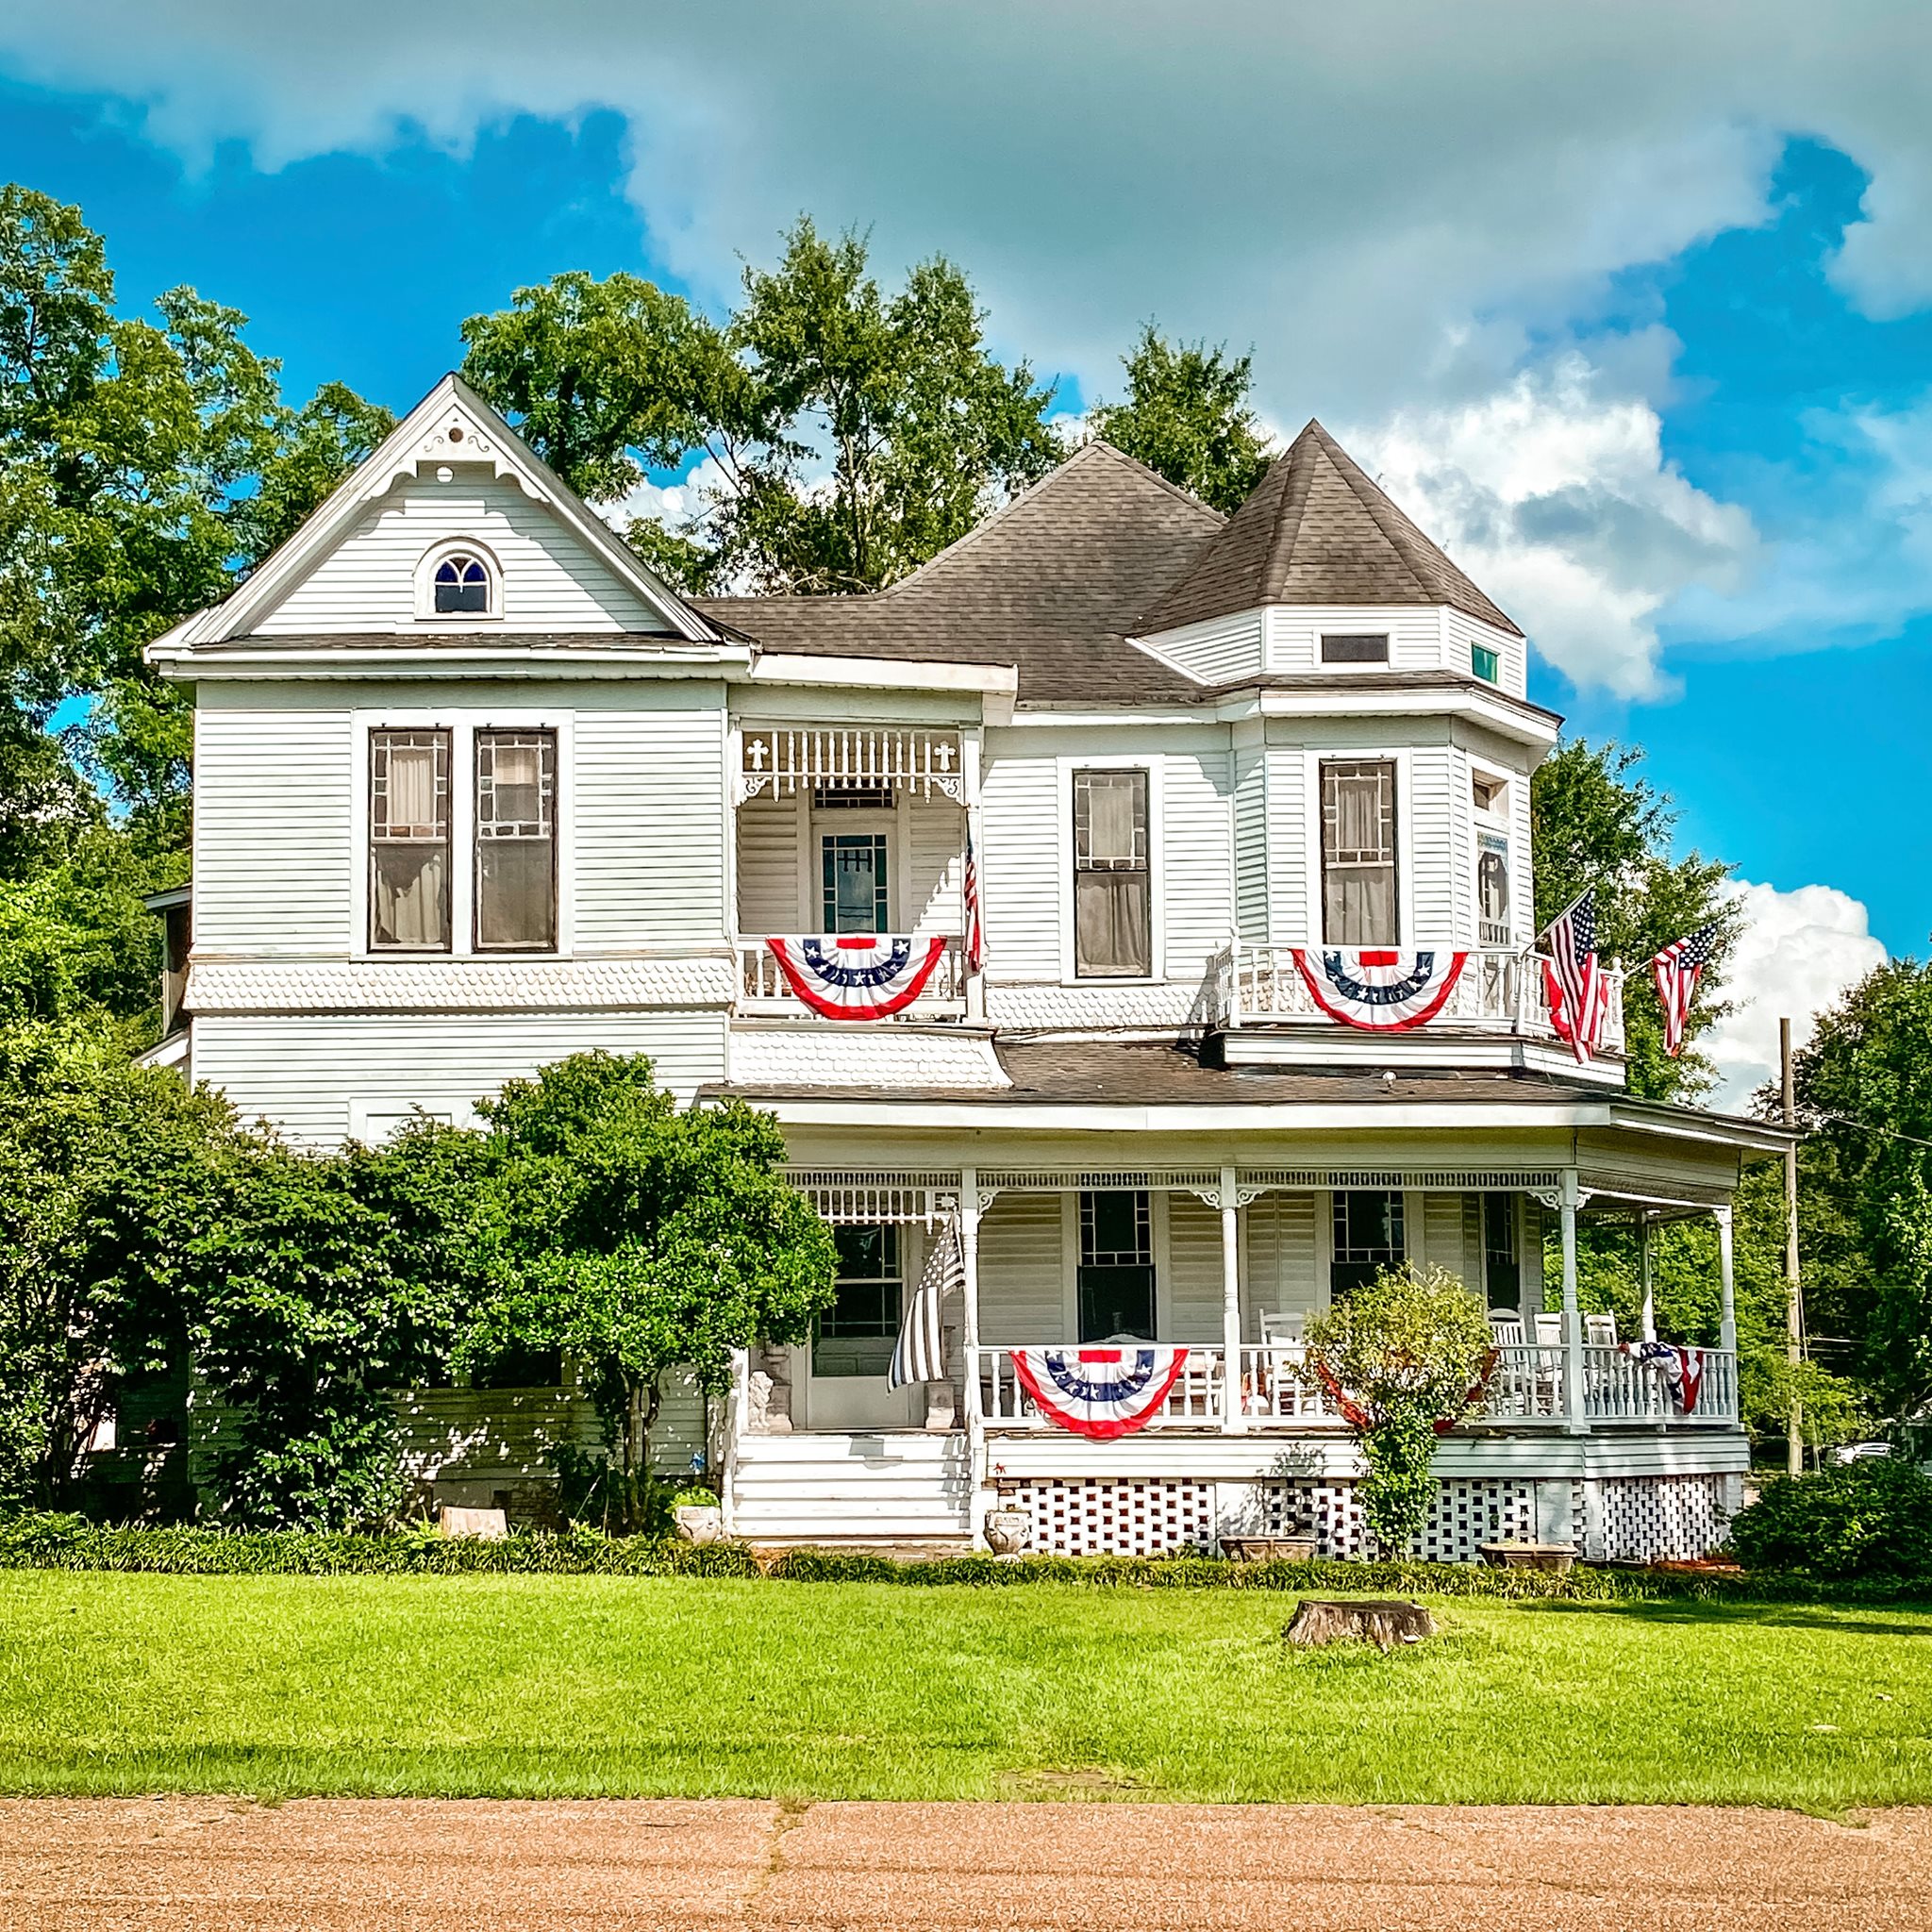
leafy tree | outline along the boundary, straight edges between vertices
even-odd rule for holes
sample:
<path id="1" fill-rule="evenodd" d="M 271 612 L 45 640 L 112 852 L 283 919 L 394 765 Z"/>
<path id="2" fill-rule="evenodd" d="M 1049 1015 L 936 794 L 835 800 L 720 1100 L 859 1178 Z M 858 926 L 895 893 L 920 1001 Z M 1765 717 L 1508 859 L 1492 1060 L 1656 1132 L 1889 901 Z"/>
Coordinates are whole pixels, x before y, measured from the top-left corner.
<path id="1" fill-rule="evenodd" d="M 148 676 L 140 658 L 145 643 L 180 618 L 219 598 L 325 486 L 332 462 L 360 450 L 378 414 L 335 385 L 297 416 L 279 398 L 279 363 L 258 356 L 242 341 L 243 316 L 180 287 L 157 298 L 151 320 L 118 315 L 105 246 L 75 208 L 13 183 L 0 188 L 0 669 L 10 696 L 0 778 L 45 783 L 49 766 L 24 752 L 61 699 L 83 693 L 98 700 L 69 748 L 117 789 L 159 842 L 179 844 L 185 828 L 186 704 Z"/>
<path id="2" fill-rule="evenodd" d="M 1485 1310 L 1457 1276 L 1438 1267 L 1387 1270 L 1308 1324 L 1307 1355 L 1311 1374 L 1339 1402 L 1359 1436 L 1368 1472 L 1359 1491 L 1367 1524 L 1386 1553 L 1400 1557 L 1424 1530 L 1437 1488 L 1432 1460 L 1440 1434 L 1482 1404 L 1482 1382 L 1493 1346 Z"/>
<path id="3" fill-rule="evenodd" d="M 897 294 L 880 290 L 859 235 L 826 238 L 801 217 L 774 270 L 746 267 L 739 310 L 715 324 L 679 296 L 624 274 L 601 282 L 576 272 L 516 292 L 511 308 L 465 322 L 465 374 L 575 489 L 595 503 L 619 502 L 646 474 L 697 463 L 695 512 L 674 526 L 648 516 L 633 522 L 629 539 L 649 562 L 689 591 L 736 587 L 816 593 L 873 591 L 893 582 L 972 528 L 991 507 L 1047 472 L 1063 453 L 1044 416 L 1053 397 L 1024 362 L 1008 370 L 986 351 L 983 313 L 962 271 L 938 256 L 913 269 Z"/>
<path id="4" fill-rule="evenodd" d="M 1252 389 L 1252 356 L 1229 357 L 1224 344 L 1174 343 L 1160 337 L 1152 322 L 1145 324 L 1133 351 L 1122 358 L 1127 376 L 1127 395 L 1122 402 L 1098 406 L 1091 416 L 1095 433 L 1220 511 L 1231 515 L 1258 485 L 1272 454 L 1262 426 L 1249 405 Z"/>
<path id="5" fill-rule="evenodd" d="M 1740 912 L 1725 887 L 1733 869 L 1692 851 L 1680 858 L 1674 854 L 1672 801 L 1641 776 L 1639 748 L 1573 740 L 1560 744 L 1533 774 L 1531 787 L 1535 914 L 1540 929 L 1587 888 L 1594 887 L 1599 952 L 1606 960 L 1621 958 L 1626 969 L 1624 1009 L 1629 1089 L 1643 1098 L 1690 1099 L 1712 1085 L 1716 1071 L 1693 1042 L 1726 1008 L 1721 998 L 1724 965 L 1740 925 Z M 1707 924 L 1718 925 L 1718 940 L 1690 1015 L 1684 1056 L 1674 1061 L 1664 1052 L 1661 1013 L 1646 963 L 1660 948 Z"/>
<path id="6" fill-rule="evenodd" d="M 476 1361 L 514 1349 L 558 1349 L 581 1366 L 604 1421 L 620 1521 L 635 1528 L 646 1520 L 650 1439 L 667 1370 L 685 1368 L 708 1394 L 726 1391 L 733 1354 L 759 1339 L 801 1342 L 830 1298 L 836 1259 L 830 1236 L 806 1197 L 783 1180 L 784 1142 L 774 1119 L 736 1103 L 682 1111 L 654 1082 L 649 1059 L 595 1053 L 574 1057 L 507 1087 L 485 1108 L 491 1174 L 487 1220 L 497 1288 L 459 1346 L 460 1357 Z"/>
<path id="7" fill-rule="evenodd" d="M 204 1091 L 189 1091 L 173 1073 L 131 1066 L 114 1031 L 69 1024 L 17 1025 L 0 1032 L 0 1496 L 57 1508 L 72 1504 L 83 1472 L 85 1448 L 126 1378 L 158 1371 L 179 1356 L 187 1326 L 173 1240 L 234 1134 L 226 1104 Z"/>

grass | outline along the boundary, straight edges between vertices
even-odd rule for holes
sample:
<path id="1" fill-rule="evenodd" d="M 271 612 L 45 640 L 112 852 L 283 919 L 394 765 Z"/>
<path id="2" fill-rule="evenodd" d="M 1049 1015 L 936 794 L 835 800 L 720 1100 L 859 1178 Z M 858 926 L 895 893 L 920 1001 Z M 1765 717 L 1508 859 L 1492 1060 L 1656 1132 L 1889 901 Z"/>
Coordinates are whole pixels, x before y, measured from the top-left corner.
<path id="1" fill-rule="evenodd" d="M 1362 1646 L 1292 1653 L 1280 1639 L 1293 1599 L 1273 1594 L 1038 1587 L 1007 1591 L 603 1576 L 230 1577 L 0 1572 L 0 1789 L 11 1793 L 233 1792 L 249 1794 L 774 1795 L 785 1799 L 1126 1795 L 1179 1799 L 1369 1802 L 1700 1802 L 1790 1806 L 1824 1813 L 1932 1798 L 1932 1610 L 1689 1603 L 1574 1604 L 1437 1599 L 1438 1641 L 1384 1657 Z"/>

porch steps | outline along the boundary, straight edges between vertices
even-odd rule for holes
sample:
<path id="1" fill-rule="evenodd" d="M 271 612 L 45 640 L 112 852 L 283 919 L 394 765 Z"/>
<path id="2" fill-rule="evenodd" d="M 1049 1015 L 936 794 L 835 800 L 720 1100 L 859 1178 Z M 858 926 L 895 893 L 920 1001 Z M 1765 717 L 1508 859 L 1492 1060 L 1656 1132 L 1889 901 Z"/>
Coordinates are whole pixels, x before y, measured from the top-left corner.
<path id="1" fill-rule="evenodd" d="M 762 1549 L 810 1545 L 893 1553 L 909 1545 L 960 1549 L 970 1541 L 970 1460 L 965 1435 L 905 1431 L 745 1436 L 738 1443 L 732 1485 L 732 1534 Z"/>

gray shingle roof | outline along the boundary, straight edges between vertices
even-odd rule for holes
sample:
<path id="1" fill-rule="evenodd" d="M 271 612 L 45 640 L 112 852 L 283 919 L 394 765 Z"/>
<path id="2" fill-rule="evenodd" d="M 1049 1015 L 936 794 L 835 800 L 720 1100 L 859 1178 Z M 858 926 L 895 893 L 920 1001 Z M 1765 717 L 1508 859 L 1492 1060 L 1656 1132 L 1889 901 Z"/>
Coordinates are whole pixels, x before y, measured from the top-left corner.
<path id="1" fill-rule="evenodd" d="M 883 592 L 854 596 L 692 599 L 695 608 L 774 652 L 1017 665 L 1021 700 L 1046 702 L 1099 698 L 1141 702 L 1194 695 L 1199 687 L 1125 641 L 1138 614 L 1181 575 L 1224 525 L 1221 516 L 1110 445 L 1095 441 L 921 569 Z"/>
<path id="2" fill-rule="evenodd" d="M 1274 461 L 1255 491 L 1183 575 L 1148 607 L 1134 631 L 1146 635 L 1271 604 L 1323 606 L 1447 605 L 1519 636 L 1519 628 L 1390 499 L 1317 421 L 1311 420 L 1286 453 Z"/>

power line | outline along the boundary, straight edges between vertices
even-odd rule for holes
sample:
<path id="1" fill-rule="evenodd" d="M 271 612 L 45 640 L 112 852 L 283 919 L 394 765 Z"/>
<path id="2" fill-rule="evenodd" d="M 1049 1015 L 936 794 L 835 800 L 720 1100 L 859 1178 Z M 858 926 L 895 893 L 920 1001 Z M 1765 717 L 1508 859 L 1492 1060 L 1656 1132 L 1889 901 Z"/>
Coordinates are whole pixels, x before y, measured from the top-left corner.
<path id="1" fill-rule="evenodd" d="M 1827 1110 L 1813 1108 L 1807 1110 L 1819 1119 L 1852 1127 L 1922 1148 L 1932 1149 L 1932 1141 L 1906 1134 L 1893 1129 Z"/>

